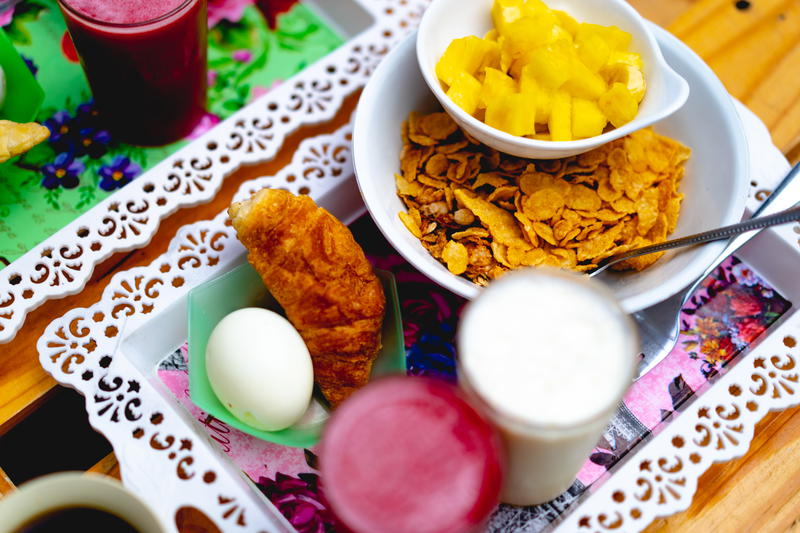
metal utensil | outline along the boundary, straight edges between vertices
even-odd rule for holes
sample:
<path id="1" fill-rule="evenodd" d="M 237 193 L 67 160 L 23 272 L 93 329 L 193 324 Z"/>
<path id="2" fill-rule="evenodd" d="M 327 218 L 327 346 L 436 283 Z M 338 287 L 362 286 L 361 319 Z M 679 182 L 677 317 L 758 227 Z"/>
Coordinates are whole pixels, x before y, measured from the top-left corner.
<path id="1" fill-rule="evenodd" d="M 756 218 L 752 218 L 746 221 L 716 229 L 651 245 L 638 248 L 610 256 L 600 261 L 595 269 L 587 273 L 591 277 L 597 275 L 614 265 L 628 259 L 654 253 L 661 252 L 671 249 L 727 239 L 743 233 L 786 223 L 800 220 L 800 207 L 794 207 L 772 215 Z"/>
<path id="2" fill-rule="evenodd" d="M 713 263 L 691 284 L 668 299 L 633 314 L 639 332 L 642 355 L 637 379 L 644 375 L 670 353 L 677 341 L 680 323 L 680 312 L 685 303 L 702 281 L 722 263 L 759 233 L 758 231 L 750 231 L 734 237 Z M 790 171 L 779 185 L 753 214 L 752 217 L 768 216 L 782 211 L 799 203 L 800 197 L 800 163 L 798 163 Z"/>

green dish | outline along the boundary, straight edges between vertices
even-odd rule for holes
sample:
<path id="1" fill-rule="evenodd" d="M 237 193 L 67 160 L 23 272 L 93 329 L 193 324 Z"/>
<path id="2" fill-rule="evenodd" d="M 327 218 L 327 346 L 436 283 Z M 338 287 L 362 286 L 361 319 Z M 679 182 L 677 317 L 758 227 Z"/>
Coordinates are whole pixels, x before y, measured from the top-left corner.
<path id="1" fill-rule="evenodd" d="M 44 100 L 44 92 L 4 31 L 0 28 L 0 65 L 3 69 L 6 80 L 6 96 L 4 101 L 0 106 L 0 118 L 17 122 L 26 123 L 34 120 Z"/>
<path id="2" fill-rule="evenodd" d="M 280 431 L 262 431 L 249 426 L 232 415 L 214 393 L 207 376 L 205 361 L 205 353 L 207 342 L 213 329 L 222 318 L 233 311 L 246 307 L 261 307 L 281 312 L 280 307 L 263 284 L 262 280 L 249 263 L 245 263 L 230 271 L 191 290 L 188 296 L 188 335 L 190 395 L 192 402 L 212 416 L 241 431 L 261 439 L 283 445 L 295 447 L 310 447 L 317 443 L 329 412 L 316 397 L 311 404 L 316 406 L 296 425 Z M 405 373 L 406 369 L 402 323 L 398 296 L 394 276 L 389 272 L 376 269 L 376 273 L 383 286 L 387 303 L 382 332 L 382 349 L 372 367 L 371 378 L 396 373 Z"/>

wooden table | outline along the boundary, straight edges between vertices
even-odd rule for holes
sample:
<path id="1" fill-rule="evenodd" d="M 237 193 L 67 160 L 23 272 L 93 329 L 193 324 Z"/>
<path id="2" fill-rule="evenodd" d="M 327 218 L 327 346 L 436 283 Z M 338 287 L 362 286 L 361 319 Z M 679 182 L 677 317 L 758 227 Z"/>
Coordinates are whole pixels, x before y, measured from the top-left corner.
<path id="1" fill-rule="evenodd" d="M 181 210 L 164 221 L 148 246 L 130 253 L 115 255 L 97 267 L 82 293 L 59 300 L 50 300 L 29 315 L 23 328 L 11 343 L 0 345 L 0 496 L 14 489 L 14 482 L 5 474 L 22 459 L 10 454 L 9 446 L 2 447 L 3 436 L 24 420 L 19 429 L 10 433 L 53 440 L 46 443 L 47 467 L 56 470 L 76 468 L 74 455 L 58 456 L 65 449 L 76 449 L 88 454 L 97 450 L 97 457 L 84 458 L 85 468 L 119 477 L 119 470 L 113 454 L 104 455 L 104 446 L 86 425 L 89 437 L 72 432 L 53 438 L 49 432 L 54 421 L 34 414 L 38 411 L 50 417 L 62 417 L 57 408 L 68 408 L 75 419 L 86 420 L 79 402 L 69 398 L 39 366 L 35 344 L 48 322 L 72 308 L 88 306 L 98 300 L 112 273 L 146 264 L 165 251 L 170 239 L 182 225 L 213 217 L 228 204 L 241 182 L 256 176 L 274 173 L 289 162 L 292 154 L 303 137 L 332 131 L 348 118 L 357 101 L 357 95 L 349 98 L 331 124 L 302 129 L 289 138 L 273 162 L 241 169 L 228 178 L 216 198 L 208 204 Z M 669 29 L 708 62 L 732 93 L 760 116 L 772 133 L 775 144 L 794 162 L 800 158 L 800 0 L 629 0 L 645 17 Z M 694 502 L 686 512 L 654 522 L 646 531 L 714 532 L 737 531 L 800 531 L 800 408 L 767 415 L 758 425 L 748 454 L 737 460 L 713 466 L 701 477 Z M 14 445 L 24 452 L 24 443 Z"/>

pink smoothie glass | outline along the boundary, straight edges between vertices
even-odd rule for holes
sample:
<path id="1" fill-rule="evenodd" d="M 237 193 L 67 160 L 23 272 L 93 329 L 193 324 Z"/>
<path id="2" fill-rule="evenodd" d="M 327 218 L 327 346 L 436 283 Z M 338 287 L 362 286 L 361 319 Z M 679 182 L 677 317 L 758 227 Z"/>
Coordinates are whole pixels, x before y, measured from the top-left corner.
<path id="1" fill-rule="evenodd" d="M 206 102 L 207 34 L 207 9 L 205 0 L 58 0 L 92 91 L 95 103 L 103 120 L 118 140 L 141 145 L 162 145 L 176 140 L 190 133 L 204 115 Z"/>

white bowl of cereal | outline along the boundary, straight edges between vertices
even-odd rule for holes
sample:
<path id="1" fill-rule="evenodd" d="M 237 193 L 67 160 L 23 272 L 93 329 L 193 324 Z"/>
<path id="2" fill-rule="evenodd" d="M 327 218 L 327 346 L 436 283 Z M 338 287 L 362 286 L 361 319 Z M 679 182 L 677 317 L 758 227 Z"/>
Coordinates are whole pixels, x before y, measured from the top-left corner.
<path id="1" fill-rule="evenodd" d="M 416 53 L 423 78 L 447 113 L 474 138 L 500 151 L 521 157 L 548 159 L 565 157 L 582 153 L 646 127 L 676 112 L 688 99 L 689 87 L 686 81 L 666 63 L 648 23 L 624 0 L 479 0 L 434 0 L 425 12 L 418 31 Z M 520 6 L 534 10 L 524 21 L 503 22 L 520 15 Z M 516 110 L 514 120 L 508 121 L 507 108 Z M 535 121 L 525 119 L 532 111 Z"/>
<path id="2" fill-rule="evenodd" d="M 481 198 L 514 217 L 518 202 L 524 216 L 527 201 L 533 209 L 562 208 L 560 217 L 539 221 L 554 228 L 568 208 L 587 218 L 587 208 L 595 208 L 601 183 L 590 179 L 593 172 L 569 171 L 570 187 L 581 186 L 592 192 L 578 191 L 588 205 L 571 203 L 562 207 L 560 198 L 547 201 L 547 193 L 537 194 L 537 200 L 529 200 L 541 183 L 526 177 L 525 192 L 515 190 L 521 179 L 510 172 L 497 172 L 492 149 L 471 144 L 443 113 L 425 121 L 426 135 L 419 123 L 414 126 L 413 139 L 422 142 L 414 150 L 431 151 L 424 163 L 409 162 L 409 149 L 405 155 L 405 174 L 414 173 L 415 186 L 402 176 L 401 157 L 405 143 L 400 130 L 412 111 L 425 115 L 442 109 L 423 80 L 416 60 L 414 34 L 388 54 L 371 77 L 360 98 L 354 122 L 354 162 L 358 184 L 368 210 L 387 240 L 416 268 L 442 286 L 471 300 L 498 270 L 507 270 L 501 259 L 514 267 L 527 263 L 551 264 L 553 254 L 568 262 L 571 252 L 552 252 L 556 247 L 574 251 L 577 261 L 579 241 L 569 241 L 561 226 L 555 247 L 537 233 L 538 245 L 533 247 L 531 236 L 519 219 L 509 234 L 497 237 L 498 227 L 493 228 L 479 206 L 464 204 L 465 196 Z M 664 30 L 651 26 L 668 61 L 689 83 L 693 91 L 682 109 L 652 127 L 655 133 L 675 139 L 692 149 L 678 192 L 684 196 L 674 231 L 667 237 L 677 237 L 733 223 L 741 219 L 747 194 L 748 150 L 741 123 L 728 93 L 710 69 L 692 51 Z M 627 312 L 634 312 L 664 300 L 694 281 L 723 249 L 725 243 L 711 243 L 698 247 L 673 250 L 642 271 L 610 272 L 599 277 L 609 285 Z M 409 228 L 416 225 L 415 204 L 419 209 L 418 233 L 445 234 L 445 241 L 460 241 L 467 249 L 467 269 L 459 275 L 453 274 L 444 263 L 435 257 Z M 476 164 L 470 162 L 469 150 L 486 152 L 478 160 L 481 184 L 473 167 L 466 178 L 458 176 L 460 160 L 465 159 L 464 167 Z M 528 250 L 509 258 L 510 246 L 491 248 L 495 238 L 514 245 L 518 237 L 527 241 Z M 602 203 L 594 216 L 607 219 L 616 215 L 602 211 L 616 193 L 608 191 L 608 183 L 603 184 Z M 650 154 L 626 154 L 629 160 L 658 158 L 650 141 L 658 138 L 643 130 Z M 626 179 L 652 181 L 650 168 L 623 171 Z M 545 174 L 564 161 L 526 161 Z M 461 248 L 452 244 L 447 254 L 457 273 Z M 658 226 L 643 211 L 644 238 Z M 448 161 L 430 161 L 439 144 L 456 145 L 438 149 Z M 638 225 L 639 210 L 622 218 L 623 223 Z M 614 221 L 601 221 L 601 234 L 615 226 Z M 630 202 L 617 202 L 621 211 L 631 210 Z M 547 252 L 548 259 L 540 261 L 541 252 L 529 252 L 535 248 Z M 594 152 L 577 157 L 592 160 Z M 416 179 L 425 170 L 434 175 Z M 643 199 L 649 184 L 639 188 Z M 450 171 L 461 183 L 447 178 Z M 616 240 L 607 253 L 624 241 Z M 436 192 L 443 184 L 450 192 Z M 665 172 L 663 163 L 652 163 Z M 503 160 L 513 160 L 513 156 L 502 155 Z M 547 229 L 537 226 L 547 238 Z M 404 200 L 398 194 L 398 184 L 402 190 Z M 470 189 L 460 193 L 453 192 L 460 188 Z M 627 192 L 619 198 L 629 200 Z"/>

